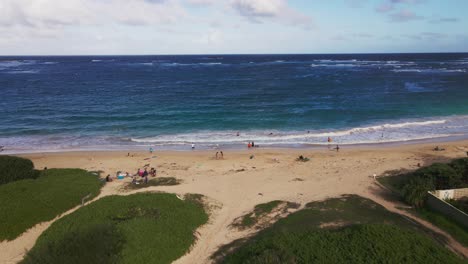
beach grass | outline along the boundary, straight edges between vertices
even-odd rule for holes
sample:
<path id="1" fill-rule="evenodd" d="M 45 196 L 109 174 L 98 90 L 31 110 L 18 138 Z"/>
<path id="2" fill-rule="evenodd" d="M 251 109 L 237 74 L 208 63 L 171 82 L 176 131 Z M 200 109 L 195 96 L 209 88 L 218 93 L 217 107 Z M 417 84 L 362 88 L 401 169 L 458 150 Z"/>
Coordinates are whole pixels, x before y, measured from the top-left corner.
<path id="1" fill-rule="evenodd" d="M 354 195 L 349 195 L 320 202 L 315 202 L 307 204 L 305 209 L 298 211 L 279 221 L 250 238 L 236 241 L 219 249 L 212 257 L 217 263 L 369 263 L 433 263 L 463 263 L 463 260 L 438 243 L 427 230 L 403 217 L 388 211 L 384 208 L 370 200 Z"/>
<path id="2" fill-rule="evenodd" d="M 430 222 L 448 233 L 455 239 L 459 242 L 466 247 L 468 247 L 468 230 L 463 226 L 457 223 L 457 222 L 442 214 L 434 211 L 427 208 L 422 208 L 415 210 L 410 211 L 417 216 L 422 218 Z"/>
<path id="3" fill-rule="evenodd" d="M 36 179 L 26 179 L 8 183 L 0 186 L 0 241 L 5 240 L 13 240 L 28 229 L 41 222 L 48 221 L 80 204 L 84 196 L 90 195 L 87 199 L 91 199 L 99 194 L 102 184 L 96 175 L 80 169 L 51 169 L 40 172 L 40 176 Z"/>
<path id="4" fill-rule="evenodd" d="M 139 182 L 139 184 L 136 184 L 130 183 L 125 186 L 126 189 L 132 189 L 130 190 L 136 189 L 140 189 L 149 187 L 154 186 L 172 186 L 177 185 L 181 183 L 181 180 L 177 179 L 173 177 L 155 177 L 157 178 L 150 179 L 146 184 L 143 182 Z"/>
<path id="5" fill-rule="evenodd" d="M 256 205 L 252 211 L 235 220 L 232 225 L 232 226 L 242 230 L 254 226 L 260 222 L 264 217 L 271 213 L 282 204 L 286 204 L 282 210 L 284 212 L 288 210 L 289 208 L 293 208 L 297 209 L 299 206 L 299 204 L 282 201 L 278 200 L 274 200 L 269 202 Z"/>
<path id="6" fill-rule="evenodd" d="M 39 238 L 36 244 L 27 254 L 22 263 L 164 263 L 170 263 L 185 254 L 196 239 L 194 233 L 197 228 L 208 221 L 208 215 L 194 197 L 183 200 L 178 199 L 176 195 L 161 193 L 141 193 L 127 196 L 109 196 L 92 203 L 53 223 Z"/>

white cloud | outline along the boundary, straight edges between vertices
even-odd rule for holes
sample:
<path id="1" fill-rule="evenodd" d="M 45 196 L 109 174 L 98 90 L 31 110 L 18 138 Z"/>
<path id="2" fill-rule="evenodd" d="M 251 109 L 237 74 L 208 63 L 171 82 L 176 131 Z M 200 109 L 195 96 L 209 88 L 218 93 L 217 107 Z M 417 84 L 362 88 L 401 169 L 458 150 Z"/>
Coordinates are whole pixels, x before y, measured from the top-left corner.
<path id="1" fill-rule="evenodd" d="M 290 25 L 299 26 L 306 28 L 312 27 L 312 18 L 290 7 L 286 0 L 231 0 L 231 7 L 242 16 L 246 17 L 250 22 L 261 23 L 267 20 L 272 20 Z"/>
<path id="2" fill-rule="evenodd" d="M 42 28 L 53 28 L 74 25 L 96 25 L 112 23 L 121 23 L 129 25 L 148 25 L 172 23 L 184 17 L 186 13 L 182 6 L 176 0 L 65 0 L 2 0 L 0 4 L 0 25 L 8 26 L 15 25 Z"/>
<path id="3" fill-rule="evenodd" d="M 189 5 L 196 6 L 209 6 L 215 3 L 215 0 L 186 0 L 186 1 Z"/>

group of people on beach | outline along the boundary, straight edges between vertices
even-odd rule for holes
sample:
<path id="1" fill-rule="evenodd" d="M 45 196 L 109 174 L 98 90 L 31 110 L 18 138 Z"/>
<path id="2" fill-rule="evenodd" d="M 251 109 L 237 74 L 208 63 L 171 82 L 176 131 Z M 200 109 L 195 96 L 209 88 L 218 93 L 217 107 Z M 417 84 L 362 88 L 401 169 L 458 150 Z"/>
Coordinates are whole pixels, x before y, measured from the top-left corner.
<path id="1" fill-rule="evenodd" d="M 259 147 L 257 144 L 256 146 L 253 140 L 252 142 L 248 142 L 247 147 L 250 148 Z"/>
<path id="2" fill-rule="evenodd" d="M 148 182 L 148 176 L 156 177 L 157 172 L 155 168 L 153 167 L 152 167 L 149 172 L 146 167 L 143 169 L 138 169 L 136 174 L 132 178 L 132 183 L 135 184 L 137 183 L 137 178 L 138 176 L 143 178 L 144 181 L 143 181 L 146 185 Z"/>

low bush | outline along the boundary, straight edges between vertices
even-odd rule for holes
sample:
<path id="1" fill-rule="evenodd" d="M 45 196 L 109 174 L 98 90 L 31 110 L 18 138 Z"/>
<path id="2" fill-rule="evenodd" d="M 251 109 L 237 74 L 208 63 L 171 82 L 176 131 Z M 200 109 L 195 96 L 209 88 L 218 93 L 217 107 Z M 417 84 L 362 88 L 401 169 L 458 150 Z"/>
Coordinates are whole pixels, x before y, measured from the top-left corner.
<path id="1" fill-rule="evenodd" d="M 99 194 L 102 184 L 97 175 L 88 172 L 80 169 L 50 169 L 41 172 L 41 175 L 36 179 L 29 179 L 17 181 L 2 185 L 0 185 L 0 241 L 7 239 L 12 240 L 28 229 L 41 222 L 52 220 L 58 215 L 80 204 L 83 197 L 91 193 L 89 199 L 93 198 Z"/>
<path id="2" fill-rule="evenodd" d="M 468 158 L 454 160 L 450 163 L 446 164 L 440 163 L 435 163 L 429 166 L 421 168 L 416 171 L 397 176 L 385 177 L 379 180 L 383 184 L 387 186 L 394 191 L 402 195 L 403 199 L 409 204 L 416 207 L 422 207 L 427 197 L 427 193 L 428 191 L 468 187 Z"/>
<path id="3" fill-rule="evenodd" d="M 38 177 L 40 173 L 39 171 L 35 170 L 32 161 L 23 158 L 12 156 L 0 156 L 0 185 L 15 181 L 26 179 L 34 179 Z"/>
<path id="4" fill-rule="evenodd" d="M 27 254 L 22 263 L 74 264 L 86 263 L 90 264 L 113 263 L 170 263 L 186 253 L 195 240 L 194 232 L 201 225 L 207 222 L 209 216 L 193 197 L 182 201 L 173 194 L 157 193 L 141 193 L 127 196 L 109 196 L 98 200 L 54 222 L 39 238 L 34 246 Z"/>
<path id="5" fill-rule="evenodd" d="M 370 200 L 353 195 L 349 195 L 318 202 L 313 202 L 306 205 L 305 209 L 291 214 L 285 218 L 281 219 L 270 227 L 260 232 L 253 237 L 242 241 L 236 241 L 221 248 L 213 256 L 214 261 L 222 263 L 343 263 L 465 263 L 436 241 L 428 230 L 401 216 L 390 212 L 381 206 Z"/>
<path id="6" fill-rule="evenodd" d="M 412 177 L 404 186 L 402 192 L 405 202 L 412 205 L 416 207 L 420 207 L 424 206 L 425 200 L 426 200 L 428 191 L 433 191 L 435 188 L 432 178 Z"/>

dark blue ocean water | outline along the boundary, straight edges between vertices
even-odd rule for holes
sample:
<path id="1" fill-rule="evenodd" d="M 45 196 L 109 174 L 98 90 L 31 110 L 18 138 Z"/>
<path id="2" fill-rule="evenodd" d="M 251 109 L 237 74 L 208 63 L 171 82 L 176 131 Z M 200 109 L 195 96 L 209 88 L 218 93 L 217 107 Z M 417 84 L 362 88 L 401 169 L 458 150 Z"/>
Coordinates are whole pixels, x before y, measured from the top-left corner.
<path id="1" fill-rule="evenodd" d="M 11 151 L 74 149 L 143 148 L 151 145 L 162 148 L 184 148 L 193 142 L 199 146 L 211 147 L 217 144 L 229 146 L 243 145 L 252 140 L 261 145 L 290 146 L 325 143 L 328 135 L 341 144 L 388 142 L 462 135 L 468 135 L 468 54 L 377 54 L 353 55 L 227 55 L 173 56 L 13 57 L 0 57 L 0 145 Z"/>

